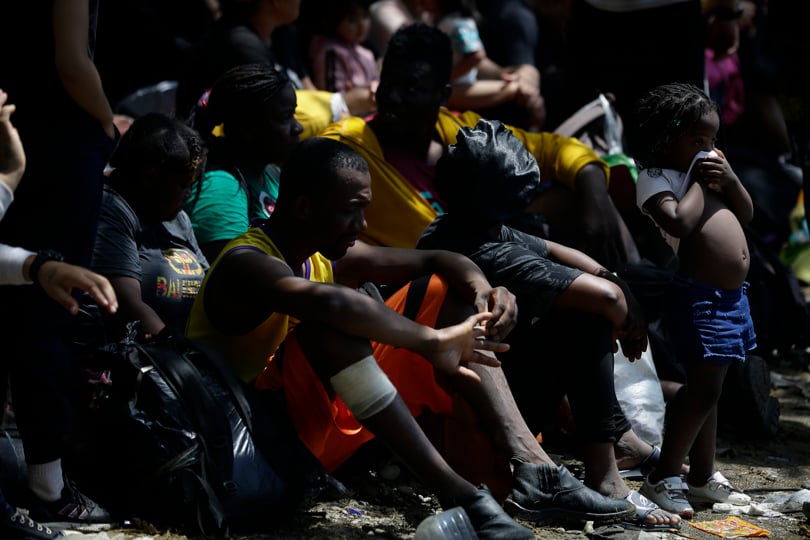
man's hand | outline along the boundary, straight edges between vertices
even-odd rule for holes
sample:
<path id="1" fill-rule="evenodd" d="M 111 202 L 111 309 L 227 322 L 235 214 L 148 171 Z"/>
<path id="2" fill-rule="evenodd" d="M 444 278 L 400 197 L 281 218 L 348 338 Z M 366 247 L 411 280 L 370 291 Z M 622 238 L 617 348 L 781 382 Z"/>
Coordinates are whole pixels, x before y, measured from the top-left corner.
<path id="1" fill-rule="evenodd" d="M 475 300 L 475 308 L 480 313 L 488 312 L 492 315 L 485 323 L 486 336 L 493 341 L 502 341 L 516 325 L 518 312 L 517 304 L 515 295 L 503 287 L 495 287 L 487 290 L 479 291 Z"/>
<path id="2" fill-rule="evenodd" d="M 633 362 L 641 357 L 642 353 L 647 349 L 648 343 L 647 325 L 643 318 L 634 317 L 631 310 L 628 314 L 626 327 L 616 334 L 618 341 L 621 345 L 622 351 L 629 361 Z M 614 348 L 614 353 L 617 352 Z"/>
<path id="3" fill-rule="evenodd" d="M 626 309 L 626 313 L 622 325 L 617 325 L 614 321 L 613 335 L 618 341 L 625 356 L 632 362 L 640 358 L 642 353 L 648 348 L 648 325 L 644 311 L 630 288 L 625 281 L 607 270 L 603 269 L 597 275 L 615 284 L 621 289 Z M 618 344 L 614 342 L 614 353 L 618 352 Z"/>
<path id="4" fill-rule="evenodd" d="M 26 159 L 21 140 L 17 130 L 9 119 L 16 108 L 15 104 L 7 104 L 8 94 L 0 89 L 0 181 L 5 182 L 12 192 L 16 189 L 25 171 Z"/>
<path id="5" fill-rule="evenodd" d="M 622 324 L 613 321 L 614 353 L 618 352 L 618 347 L 621 343 L 622 352 L 632 362 L 640 358 L 642 353 L 648 348 L 648 324 L 642 307 L 626 282 L 606 269 L 602 269 L 594 274 L 615 284 L 622 290 L 626 312 Z"/>
<path id="6" fill-rule="evenodd" d="M 509 349 L 509 344 L 483 339 L 487 334 L 485 323 L 492 318 L 492 313 L 484 312 L 472 315 L 459 324 L 436 330 L 438 338 L 434 350 L 423 353 L 425 357 L 438 371 L 451 375 L 458 374 L 478 380 L 478 375 L 463 365 L 468 362 L 477 363 L 493 367 L 500 367 L 500 362 L 492 355 L 488 355 L 483 351 L 504 352 Z"/>

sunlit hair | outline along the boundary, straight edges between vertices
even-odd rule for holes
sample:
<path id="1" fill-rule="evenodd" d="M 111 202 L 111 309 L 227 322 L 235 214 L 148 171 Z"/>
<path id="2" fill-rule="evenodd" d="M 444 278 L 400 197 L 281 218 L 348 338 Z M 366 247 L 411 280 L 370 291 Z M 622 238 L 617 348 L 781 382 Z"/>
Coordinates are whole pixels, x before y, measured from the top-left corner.
<path id="1" fill-rule="evenodd" d="M 660 157 L 678 137 L 686 132 L 710 112 L 719 112 L 719 106 L 696 86 L 684 83 L 672 83 L 658 86 L 649 92 L 639 100 L 634 114 L 636 124 L 628 132 L 628 136 L 631 140 L 631 147 L 635 149 L 634 158 L 640 169 L 655 167 Z"/>
<path id="2" fill-rule="evenodd" d="M 257 127 L 261 130 L 266 122 L 266 111 L 278 100 L 282 90 L 290 83 L 286 75 L 270 66 L 262 64 L 243 64 L 229 69 L 217 79 L 209 92 L 205 106 L 197 108 L 189 121 L 205 139 L 210 152 L 206 167 L 210 170 L 219 169 L 227 170 L 234 174 L 241 187 L 248 193 L 245 177 L 235 171 L 235 163 L 238 155 L 254 147 L 245 142 L 256 135 Z M 199 199 L 202 188 L 200 182 L 188 204 L 193 210 Z"/>
<path id="3" fill-rule="evenodd" d="M 229 69 L 216 80 L 208 95 L 206 106 L 195 113 L 192 125 L 209 140 L 227 132 L 237 133 L 257 122 L 257 114 L 276 100 L 277 94 L 289 83 L 289 79 L 281 72 L 268 65 L 260 64 L 244 64 Z M 223 129 L 219 131 L 215 130 L 219 125 Z"/>

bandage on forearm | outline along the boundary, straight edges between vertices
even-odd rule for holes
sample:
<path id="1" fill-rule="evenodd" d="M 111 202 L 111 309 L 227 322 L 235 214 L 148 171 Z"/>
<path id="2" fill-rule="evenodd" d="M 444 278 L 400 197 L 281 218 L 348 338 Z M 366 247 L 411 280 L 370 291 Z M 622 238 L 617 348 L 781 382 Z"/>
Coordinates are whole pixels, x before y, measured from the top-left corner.
<path id="1" fill-rule="evenodd" d="M 329 379 L 334 390 L 358 420 L 366 419 L 380 412 L 393 402 L 397 395 L 397 391 L 384 372 L 380 368 L 373 356 L 369 356 L 345 368 Z"/>

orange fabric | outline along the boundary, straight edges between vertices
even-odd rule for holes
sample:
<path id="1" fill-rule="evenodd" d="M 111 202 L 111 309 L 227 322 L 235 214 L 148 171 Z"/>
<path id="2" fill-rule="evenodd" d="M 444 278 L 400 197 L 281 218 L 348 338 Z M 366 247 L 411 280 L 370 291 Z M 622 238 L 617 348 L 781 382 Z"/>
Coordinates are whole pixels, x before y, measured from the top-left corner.
<path id="1" fill-rule="evenodd" d="M 374 436 L 355 419 L 340 398 L 331 399 L 303 353 L 293 330 L 288 336 L 280 350 L 281 378 L 288 410 L 300 438 L 330 473 L 336 469 Z M 423 357 L 409 350 L 379 343 L 372 343 L 374 356 L 381 368 L 387 375 L 414 416 L 418 416 L 428 410 L 437 413 L 450 413 L 453 409 L 453 399 L 436 381 L 433 368 Z M 433 328 L 448 290 L 447 283 L 437 276 L 432 276 L 415 321 Z M 254 383 L 258 389 L 276 388 L 278 371 L 273 358 Z M 385 301 L 387 305 L 399 313 L 403 312 L 408 289 L 407 285 Z"/>
<path id="2" fill-rule="evenodd" d="M 487 484 L 494 498 L 502 503 L 511 491 L 511 470 L 509 461 L 510 455 L 502 450 L 495 447 L 491 433 L 481 424 L 474 410 L 467 401 L 459 397 L 454 402 L 453 412 L 449 414 L 426 414 L 419 418 L 420 425 L 434 446 L 454 471 L 473 484 Z"/>

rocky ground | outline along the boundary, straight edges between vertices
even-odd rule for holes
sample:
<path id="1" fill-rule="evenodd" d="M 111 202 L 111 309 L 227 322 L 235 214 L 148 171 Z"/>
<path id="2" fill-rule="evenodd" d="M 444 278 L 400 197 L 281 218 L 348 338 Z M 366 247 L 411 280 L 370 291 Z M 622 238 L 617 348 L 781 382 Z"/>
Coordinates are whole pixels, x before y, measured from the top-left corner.
<path id="1" fill-rule="evenodd" d="M 773 395 L 779 399 L 781 411 L 777 434 L 767 439 L 750 438 L 745 432 L 723 433 L 718 442 L 718 467 L 734 485 L 750 494 L 756 504 L 755 508 L 738 517 L 769 531 L 770 538 L 783 539 L 810 538 L 810 522 L 802 512 L 800 501 L 810 498 L 810 451 L 810 373 L 806 356 L 770 361 Z M 351 468 L 340 478 L 353 493 L 350 497 L 316 504 L 292 518 L 289 524 L 272 526 L 261 532 L 233 535 L 234 540 L 343 539 L 348 540 L 361 538 L 410 539 L 422 519 L 438 511 L 436 500 L 408 475 L 391 464 L 373 471 Z M 573 540 L 581 538 L 681 538 L 700 539 L 719 538 L 688 524 L 683 524 L 680 530 L 666 533 L 643 533 L 612 528 L 592 530 L 582 526 L 543 526 L 534 528 L 538 538 L 556 540 Z M 169 531 L 158 531 L 145 523 L 132 528 L 108 530 L 94 536 L 116 540 L 152 539 L 157 540 L 192 540 L 188 537 Z M 696 508 L 695 522 L 722 520 L 732 515 L 727 511 L 716 511 L 711 508 Z M 581 473 L 581 466 L 576 460 L 564 461 L 574 473 Z M 760 516 L 768 510 L 777 513 L 775 517 Z M 639 482 L 629 481 L 631 487 L 639 487 Z M 785 503 L 792 496 L 794 501 Z"/>

